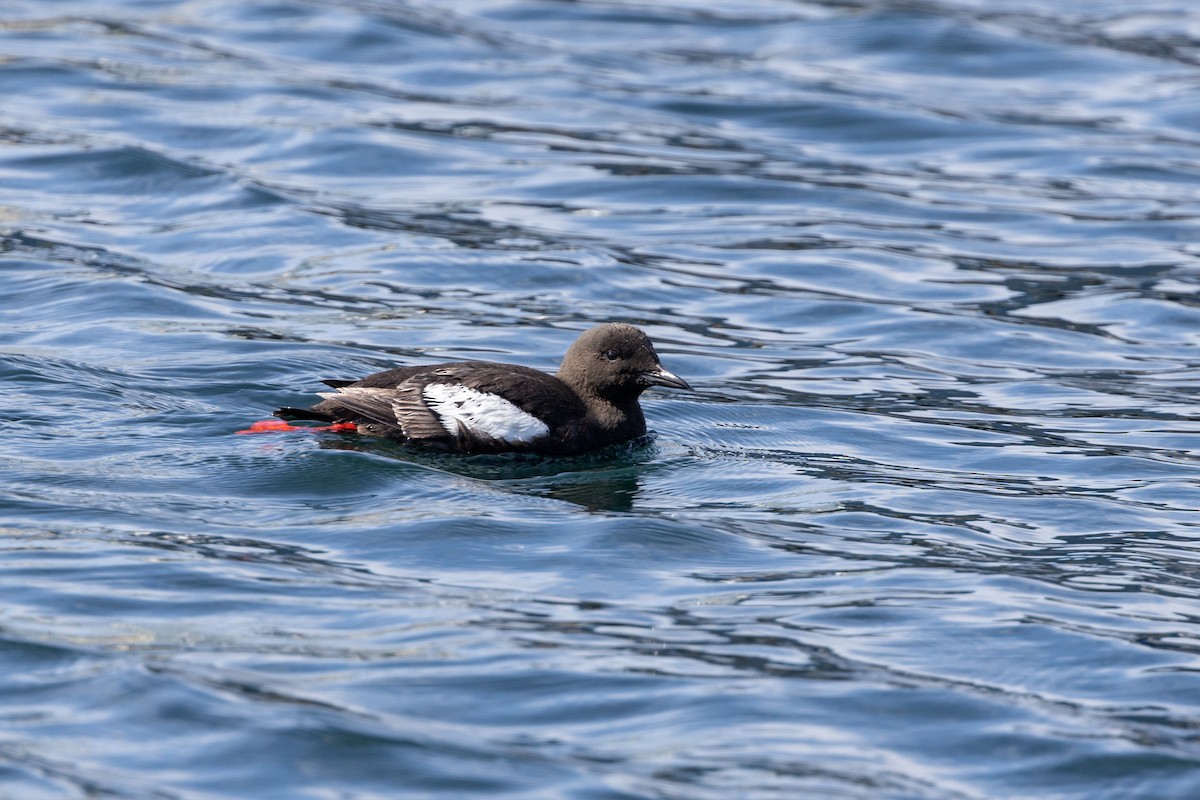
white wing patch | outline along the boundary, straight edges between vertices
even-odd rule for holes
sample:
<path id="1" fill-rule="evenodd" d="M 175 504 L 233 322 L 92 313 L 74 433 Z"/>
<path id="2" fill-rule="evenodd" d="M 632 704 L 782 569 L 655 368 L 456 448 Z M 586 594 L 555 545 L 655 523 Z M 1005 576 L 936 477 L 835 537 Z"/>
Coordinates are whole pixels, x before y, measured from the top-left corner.
<path id="1" fill-rule="evenodd" d="M 502 397 L 457 384 L 431 383 L 424 388 L 423 395 L 428 406 L 438 418 L 442 426 L 453 436 L 458 436 L 461 430 L 484 435 L 507 442 L 524 443 L 548 433 L 549 429 L 545 423 Z"/>

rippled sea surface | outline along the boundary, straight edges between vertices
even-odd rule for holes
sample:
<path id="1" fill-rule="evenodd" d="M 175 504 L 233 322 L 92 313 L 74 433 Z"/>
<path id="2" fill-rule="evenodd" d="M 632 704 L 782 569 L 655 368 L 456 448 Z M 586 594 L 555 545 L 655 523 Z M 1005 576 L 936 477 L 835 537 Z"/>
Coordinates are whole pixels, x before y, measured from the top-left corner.
<path id="1" fill-rule="evenodd" d="M 0 790 L 2 798 L 519 798 L 719 800 L 774 798 L 1200 798 L 1200 10 L 1192 0 L 457 0 L 6 0 L 0 10 Z M 310 402 L 321 378 L 351 378 L 392 365 L 483 358 L 552 369 L 579 330 L 609 319 L 641 324 L 694 393 L 654 390 L 643 400 L 654 441 L 577 459 L 445 458 L 339 434 L 235 434 L 276 407 Z"/>

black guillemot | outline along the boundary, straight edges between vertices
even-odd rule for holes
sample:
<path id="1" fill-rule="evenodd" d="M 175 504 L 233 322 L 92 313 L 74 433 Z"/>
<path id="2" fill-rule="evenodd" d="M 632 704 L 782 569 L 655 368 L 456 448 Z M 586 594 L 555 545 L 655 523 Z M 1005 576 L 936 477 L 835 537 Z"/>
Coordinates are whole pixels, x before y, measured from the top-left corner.
<path id="1" fill-rule="evenodd" d="M 577 454 L 622 442 L 646 434 L 645 419 L 637 398 L 652 384 L 690 390 L 688 382 L 663 368 L 648 336 L 636 326 L 609 322 L 584 331 L 567 351 L 556 376 L 527 367 L 491 362 L 473 361 L 398 368 L 379 372 L 356 381 L 334 380 L 324 381 L 336 391 L 319 394 L 324 400 L 309 408 L 280 408 L 274 414 L 284 420 L 313 420 L 332 424 L 333 429 L 393 438 L 407 442 L 463 454 L 525 452 L 552 455 Z M 280 423 L 256 423 L 256 431 L 289 426 Z"/>

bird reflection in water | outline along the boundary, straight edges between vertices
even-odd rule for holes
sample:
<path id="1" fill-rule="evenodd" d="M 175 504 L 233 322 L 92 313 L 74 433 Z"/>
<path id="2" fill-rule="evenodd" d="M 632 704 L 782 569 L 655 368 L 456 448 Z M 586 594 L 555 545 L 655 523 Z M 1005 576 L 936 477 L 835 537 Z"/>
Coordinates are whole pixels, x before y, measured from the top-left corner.
<path id="1" fill-rule="evenodd" d="M 651 433 L 633 440 L 578 457 L 549 457 L 526 454 L 508 454 L 469 456 L 446 455 L 403 444 L 375 438 L 354 436 L 321 436 L 319 445 L 322 449 L 359 451 L 502 486 L 516 493 L 563 501 L 597 512 L 628 512 L 634 509 L 641 478 L 656 451 L 653 442 L 655 434 Z"/>

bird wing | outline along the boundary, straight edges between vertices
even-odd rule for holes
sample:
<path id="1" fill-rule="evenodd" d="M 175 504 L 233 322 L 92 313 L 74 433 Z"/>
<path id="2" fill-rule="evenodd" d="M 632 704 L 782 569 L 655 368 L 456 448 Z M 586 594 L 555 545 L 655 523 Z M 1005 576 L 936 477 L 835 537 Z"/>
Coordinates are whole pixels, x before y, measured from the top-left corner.
<path id="1" fill-rule="evenodd" d="M 419 368 L 411 367 L 376 374 L 320 395 L 326 401 L 317 406 L 334 417 L 353 415 L 385 426 L 385 432 L 415 442 L 474 452 L 505 449 L 529 443 L 583 417 L 587 409 L 572 390 L 552 375 L 527 367 L 486 362 L 463 362 Z"/>
<path id="2" fill-rule="evenodd" d="M 359 384 L 343 387 L 323 397 L 369 419 L 399 427 L 405 439 L 423 443 L 453 444 L 455 449 L 496 449 L 497 445 L 524 444 L 548 434 L 559 426 L 584 414 L 582 403 L 572 391 L 553 376 L 530 368 L 487 362 L 463 362 L 433 366 L 404 375 L 403 380 L 392 388 L 378 388 Z"/>
<path id="3" fill-rule="evenodd" d="M 437 403 L 436 397 L 446 397 L 447 391 L 428 389 L 432 385 L 461 387 L 463 391 L 456 391 L 457 397 L 471 397 L 473 393 L 495 397 L 495 401 L 481 400 L 485 404 L 491 402 L 498 408 L 504 409 L 511 404 L 512 410 L 499 413 L 524 414 L 539 420 L 552 430 L 584 416 L 586 411 L 580 398 L 567 386 L 554 376 L 528 367 L 487 362 L 466 362 L 442 366 L 409 381 L 421 382 L 421 392 L 426 404 Z"/>

